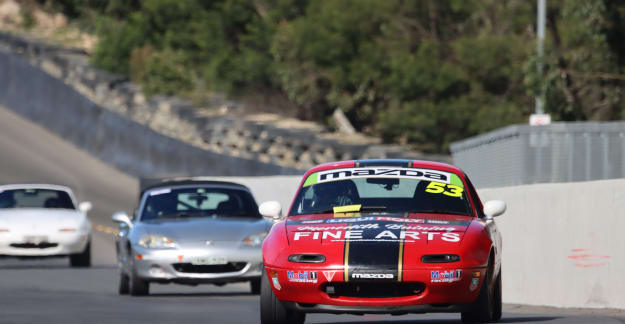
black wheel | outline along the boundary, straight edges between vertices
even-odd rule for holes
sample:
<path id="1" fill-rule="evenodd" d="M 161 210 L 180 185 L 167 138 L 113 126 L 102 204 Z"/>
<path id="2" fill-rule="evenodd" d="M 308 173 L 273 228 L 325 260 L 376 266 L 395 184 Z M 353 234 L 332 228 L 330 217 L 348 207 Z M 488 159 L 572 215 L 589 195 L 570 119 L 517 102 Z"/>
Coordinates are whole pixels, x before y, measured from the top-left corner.
<path id="1" fill-rule="evenodd" d="M 70 255 L 70 266 L 73 267 L 90 267 L 91 265 L 91 253 L 90 242 L 88 242 L 85 248 L 81 253 L 73 254 Z"/>
<path id="2" fill-rule="evenodd" d="M 502 277 L 501 279 L 502 274 L 502 270 L 500 268 L 500 271 L 495 282 L 494 293 L 494 305 L 491 322 L 495 322 L 501 320 L 502 314 Z"/>
<path id="3" fill-rule="evenodd" d="M 149 294 L 149 282 L 141 278 L 136 274 L 134 262 L 134 254 L 130 250 L 128 256 L 131 261 L 130 266 L 129 285 L 129 291 L 130 295 L 135 296 L 144 296 Z"/>
<path id="4" fill-rule="evenodd" d="M 497 280 L 490 283 L 494 271 L 490 265 L 485 276 L 477 299 L 471 306 L 471 310 L 461 313 L 461 318 L 463 323 L 484 323 L 498 320 L 501 316 L 501 301 L 499 301 L 499 318 L 495 318 L 497 304 L 496 299 L 497 297 L 495 292 L 497 285 Z M 500 276 L 497 276 L 498 280 L 500 280 Z M 499 292 L 499 298 L 502 296 Z M 501 287 L 500 283 L 498 287 Z"/>
<path id="5" fill-rule="evenodd" d="M 134 271 L 133 272 L 129 277 L 129 289 L 130 295 L 135 296 L 144 296 L 149 294 L 149 282 L 138 277 Z"/>
<path id="6" fill-rule="evenodd" d="M 120 271 L 120 276 L 118 286 L 118 292 L 120 295 L 124 295 L 129 294 L 130 289 L 129 280 L 129 276 L 124 273 L 122 272 L 124 271 Z"/>
<path id="7" fill-rule="evenodd" d="M 287 309 L 275 295 L 270 286 L 269 280 L 263 267 L 261 281 L 261 291 L 260 306 L 261 324 L 303 324 L 305 321 L 305 313 L 295 312 Z"/>
<path id="8" fill-rule="evenodd" d="M 257 295 L 260 294 L 261 288 L 261 279 L 259 278 L 255 278 L 250 281 L 251 294 Z"/>

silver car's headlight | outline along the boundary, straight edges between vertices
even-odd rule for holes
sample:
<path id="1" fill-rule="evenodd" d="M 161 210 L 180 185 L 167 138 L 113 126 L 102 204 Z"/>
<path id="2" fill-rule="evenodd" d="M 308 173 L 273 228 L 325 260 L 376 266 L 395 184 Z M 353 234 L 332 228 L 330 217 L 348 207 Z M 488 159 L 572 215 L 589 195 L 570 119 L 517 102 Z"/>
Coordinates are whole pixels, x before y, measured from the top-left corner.
<path id="1" fill-rule="evenodd" d="M 141 238 L 138 243 L 141 247 L 147 248 L 160 249 L 175 248 L 177 247 L 176 243 L 171 239 L 167 237 L 159 235 L 148 235 Z"/>
<path id="2" fill-rule="evenodd" d="M 260 246 L 263 242 L 268 233 L 267 232 L 264 232 L 255 234 L 249 236 L 244 239 L 244 244 L 250 246 Z"/>

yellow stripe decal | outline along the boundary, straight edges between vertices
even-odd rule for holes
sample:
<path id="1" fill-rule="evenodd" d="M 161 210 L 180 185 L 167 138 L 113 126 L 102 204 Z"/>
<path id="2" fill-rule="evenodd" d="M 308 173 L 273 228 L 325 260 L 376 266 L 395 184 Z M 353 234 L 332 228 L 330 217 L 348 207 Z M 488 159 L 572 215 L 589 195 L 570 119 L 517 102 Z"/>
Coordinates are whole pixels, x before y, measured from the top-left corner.
<path id="1" fill-rule="evenodd" d="M 400 243 L 399 248 L 398 267 L 398 282 L 400 282 L 402 281 L 403 269 L 403 256 L 404 240 L 401 240 Z M 402 235 L 403 235 L 404 230 L 401 231 Z"/>
<path id="2" fill-rule="evenodd" d="M 348 266 L 349 258 L 349 238 L 346 238 L 344 245 L 344 281 L 347 282 L 349 281 L 349 264 Z M 347 227 L 347 231 L 351 229 L 351 225 Z"/>
<path id="3" fill-rule="evenodd" d="M 404 244 L 404 239 L 401 238 L 406 234 L 404 234 L 405 230 L 403 228 L 400 233 L 399 255 L 398 258 L 398 282 L 401 282 L 403 279 L 403 264 Z M 403 214 L 403 218 L 408 218 L 410 213 L 406 212 Z M 412 163 L 411 161 L 410 164 Z"/>

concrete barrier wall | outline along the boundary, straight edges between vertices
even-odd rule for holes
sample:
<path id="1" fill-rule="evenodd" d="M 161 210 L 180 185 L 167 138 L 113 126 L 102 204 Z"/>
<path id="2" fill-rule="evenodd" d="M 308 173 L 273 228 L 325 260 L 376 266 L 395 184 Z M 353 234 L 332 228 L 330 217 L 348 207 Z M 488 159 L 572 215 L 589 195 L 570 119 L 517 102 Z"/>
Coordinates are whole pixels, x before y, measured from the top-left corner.
<path id="1" fill-rule="evenodd" d="M 267 177 L 222 177 L 212 178 L 210 179 L 236 182 L 248 186 L 259 204 L 263 202 L 273 200 L 281 203 L 283 211 L 283 216 L 287 213 L 291 203 L 302 179 L 302 176 L 271 176 Z"/>
<path id="2" fill-rule="evenodd" d="M 262 162 L 210 152 L 160 134 L 146 127 L 97 105 L 64 83 L 30 64 L 19 56 L 0 52 L 0 104 L 37 123 L 100 159 L 129 174 L 141 177 L 152 177 L 165 174 L 190 176 L 233 175 L 245 176 L 268 175 L 301 174 L 299 170 Z"/>
<path id="3" fill-rule="evenodd" d="M 625 251 L 625 179 L 559 184 L 541 184 L 479 190 L 482 200 L 501 199 L 507 202 L 508 211 L 496 220 L 503 237 L 503 286 L 504 302 L 561 307 L 619 308 L 625 310 Z"/>

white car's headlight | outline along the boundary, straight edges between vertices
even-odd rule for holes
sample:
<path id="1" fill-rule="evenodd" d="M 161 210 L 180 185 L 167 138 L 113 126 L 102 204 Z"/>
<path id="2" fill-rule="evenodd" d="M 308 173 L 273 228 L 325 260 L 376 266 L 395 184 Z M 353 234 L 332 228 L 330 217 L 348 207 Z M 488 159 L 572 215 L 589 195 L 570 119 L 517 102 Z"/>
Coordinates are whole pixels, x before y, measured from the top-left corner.
<path id="1" fill-rule="evenodd" d="M 267 232 L 264 232 L 255 234 L 249 236 L 244 239 L 244 243 L 249 246 L 260 246 L 263 242 L 268 233 Z"/>
<path id="2" fill-rule="evenodd" d="M 160 249 L 175 248 L 177 247 L 176 243 L 171 239 L 164 236 L 158 235 L 148 235 L 141 238 L 138 243 L 141 247 L 147 248 Z"/>

